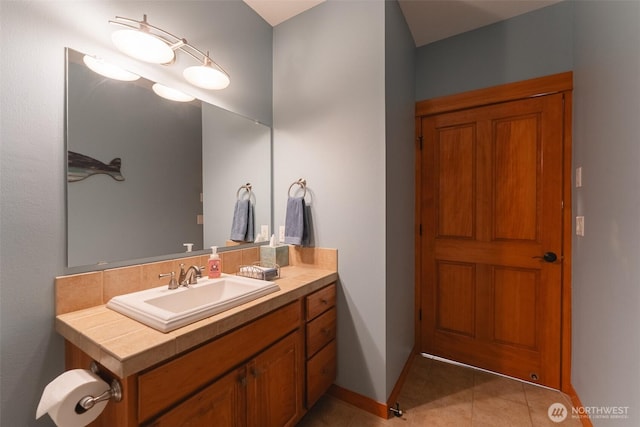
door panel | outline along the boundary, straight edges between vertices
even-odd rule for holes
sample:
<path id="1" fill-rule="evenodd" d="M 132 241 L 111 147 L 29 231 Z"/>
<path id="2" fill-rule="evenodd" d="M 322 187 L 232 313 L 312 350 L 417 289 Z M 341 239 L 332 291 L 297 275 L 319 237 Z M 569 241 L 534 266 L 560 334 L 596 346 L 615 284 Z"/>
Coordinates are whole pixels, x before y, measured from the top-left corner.
<path id="1" fill-rule="evenodd" d="M 494 324 L 494 340 L 501 343 L 536 350 L 538 342 L 536 324 L 537 300 L 537 291 L 540 286 L 538 272 L 533 270 L 522 270 L 498 267 L 493 267 Z"/>
<path id="2" fill-rule="evenodd" d="M 424 230 L 421 242 L 422 311 L 421 340 L 422 351 L 558 388 L 560 379 L 561 258 L 553 264 L 538 258 L 547 251 L 562 254 L 562 209 L 563 99 L 561 93 L 423 117 L 421 123 L 424 147 L 421 153 L 421 221 Z"/>
<path id="3" fill-rule="evenodd" d="M 473 337 L 475 333 L 475 268 L 473 264 L 438 262 L 437 296 L 437 329 Z"/>
<path id="4" fill-rule="evenodd" d="M 472 238 L 474 234 L 474 198 L 475 142 L 473 137 L 475 133 L 473 126 L 461 126 L 452 128 L 446 128 L 441 131 L 437 140 L 438 170 L 438 215 L 437 220 L 439 236 L 443 236 L 463 238 Z"/>
<path id="5" fill-rule="evenodd" d="M 538 115 L 526 117 L 518 117 L 495 121 L 493 155 L 495 162 L 493 167 L 494 199 L 495 207 L 492 211 L 493 217 L 494 240 L 526 240 L 537 241 L 538 219 L 537 211 L 539 191 L 537 179 L 537 166 L 539 162 L 539 145 L 537 128 L 540 121 Z"/>

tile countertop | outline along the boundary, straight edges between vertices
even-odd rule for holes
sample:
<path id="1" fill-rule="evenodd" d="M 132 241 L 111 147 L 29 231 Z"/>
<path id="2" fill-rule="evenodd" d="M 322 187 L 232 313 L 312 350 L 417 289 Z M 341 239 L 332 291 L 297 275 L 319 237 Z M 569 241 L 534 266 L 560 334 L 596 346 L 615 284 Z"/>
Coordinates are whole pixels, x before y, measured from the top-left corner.
<path id="1" fill-rule="evenodd" d="M 337 271 L 305 266 L 290 266 L 281 268 L 281 276 L 276 281 L 281 290 L 167 333 L 160 332 L 114 311 L 102 305 L 58 315 L 55 320 L 56 331 L 67 340 L 119 377 L 123 379 L 206 342 L 231 330 L 300 298 L 336 281 L 338 277 Z"/>

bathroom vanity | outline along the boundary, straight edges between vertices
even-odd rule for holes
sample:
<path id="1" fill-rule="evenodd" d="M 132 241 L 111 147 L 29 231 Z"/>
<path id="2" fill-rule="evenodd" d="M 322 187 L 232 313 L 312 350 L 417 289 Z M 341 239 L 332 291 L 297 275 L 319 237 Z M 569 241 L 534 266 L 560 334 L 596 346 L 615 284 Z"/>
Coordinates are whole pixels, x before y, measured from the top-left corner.
<path id="1" fill-rule="evenodd" d="M 333 383 L 336 373 L 336 308 L 337 254 L 335 250 L 317 249 L 294 249 L 289 266 L 281 268 L 281 277 L 277 280 L 280 290 L 242 305 L 167 333 L 162 333 L 107 308 L 102 304 L 60 314 L 56 317 L 56 329 L 65 339 L 65 369 L 87 368 L 92 360 L 98 363 L 106 376 L 120 379 L 123 391 L 122 402 L 110 402 L 92 426 L 206 426 L 293 426 Z"/>

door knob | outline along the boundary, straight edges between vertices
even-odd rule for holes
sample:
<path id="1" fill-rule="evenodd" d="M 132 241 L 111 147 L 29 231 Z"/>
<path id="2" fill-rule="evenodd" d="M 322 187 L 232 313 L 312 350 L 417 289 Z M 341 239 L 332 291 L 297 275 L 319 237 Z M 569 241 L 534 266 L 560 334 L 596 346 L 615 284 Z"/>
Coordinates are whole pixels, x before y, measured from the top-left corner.
<path id="1" fill-rule="evenodd" d="M 544 256 L 534 256 L 533 258 L 537 259 L 541 259 L 546 262 L 551 263 L 555 262 L 558 258 L 556 254 L 553 252 L 546 252 L 542 255 Z"/>

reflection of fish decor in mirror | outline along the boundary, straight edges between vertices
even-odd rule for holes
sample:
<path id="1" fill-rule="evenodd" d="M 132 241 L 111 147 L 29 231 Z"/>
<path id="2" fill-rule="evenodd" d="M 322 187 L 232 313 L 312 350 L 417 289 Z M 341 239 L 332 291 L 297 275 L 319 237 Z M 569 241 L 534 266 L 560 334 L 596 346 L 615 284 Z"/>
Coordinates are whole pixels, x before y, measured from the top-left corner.
<path id="1" fill-rule="evenodd" d="M 121 173 L 121 158 L 114 158 L 108 165 L 91 157 L 71 151 L 68 151 L 68 161 L 67 178 L 68 182 L 74 182 L 79 181 L 96 174 L 105 174 L 110 176 L 117 181 L 124 181 L 125 179 Z"/>

